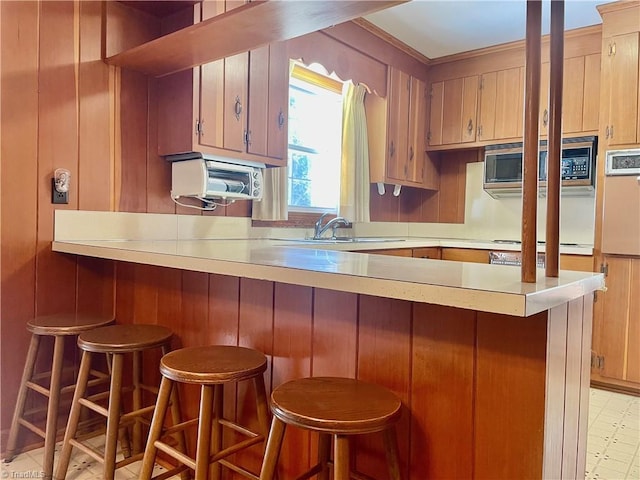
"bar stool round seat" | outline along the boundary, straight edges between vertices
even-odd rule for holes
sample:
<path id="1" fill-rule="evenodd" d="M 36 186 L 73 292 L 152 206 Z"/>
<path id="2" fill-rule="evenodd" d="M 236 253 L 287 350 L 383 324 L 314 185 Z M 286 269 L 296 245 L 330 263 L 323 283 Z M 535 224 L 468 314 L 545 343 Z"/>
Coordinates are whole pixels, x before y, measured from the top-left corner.
<path id="1" fill-rule="evenodd" d="M 114 325 L 86 332 L 80 335 L 78 339 L 78 345 L 82 350 L 97 353 L 125 353 L 161 347 L 169 345 L 173 332 L 165 326 L 136 324 L 131 324 L 127 325 Z"/>
<path id="2" fill-rule="evenodd" d="M 43 474 L 46 479 L 52 478 L 59 406 L 61 395 L 72 392 L 76 385 L 71 384 L 62 387 L 63 366 L 65 337 L 74 336 L 92 329 L 111 324 L 114 320 L 112 316 L 94 314 L 62 313 L 35 317 L 27 322 L 26 328 L 32 334 L 14 411 L 7 444 L 5 462 L 11 462 L 17 453 L 19 427 L 24 427 L 44 438 Z M 36 391 L 48 398 L 44 430 L 36 425 L 34 420 L 25 409 L 28 390 Z M 54 342 L 53 358 L 50 371 L 34 374 L 34 369 L 40 344 L 41 338 L 53 338 Z M 93 372 L 97 377 L 91 381 L 95 384 L 105 380 L 106 375 L 98 376 L 98 372 Z M 40 381 L 49 377 L 49 387 L 43 386 Z"/>
<path id="3" fill-rule="evenodd" d="M 402 403 L 394 393 L 385 388 L 375 384 L 354 379 L 338 377 L 308 377 L 287 382 L 274 389 L 271 395 L 271 409 L 274 417 L 272 424 L 260 478 L 262 480 L 271 480 L 275 478 L 277 463 L 284 436 L 286 425 L 290 425 L 320 433 L 318 445 L 318 464 L 300 478 L 308 478 L 317 473 L 321 479 L 329 478 L 331 443 L 332 437 L 334 441 L 334 456 L 333 463 L 335 480 L 348 480 L 353 473 L 350 468 L 349 437 L 355 435 L 383 432 L 385 449 L 389 472 L 389 478 L 400 480 L 397 440 L 395 434 L 395 423 L 400 419 Z"/>
<path id="4" fill-rule="evenodd" d="M 185 467 L 195 471 L 195 480 L 204 480 L 210 478 L 221 478 L 222 466 L 226 467 L 246 477 L 255 479 L 257 475 L 237 463 L 233 463 L 226 458 L 240 451 L 258 444 L 264 445 L 269 430 L 269 412 L 263 375 L 267 365 L 267 359 L 263 353 L 253 349 L 236 346 L 213 345 L 213 346 L 192 347 L 176 350 L 163 356 L 160 363 L 162 378 L 160 389 L 140 473 L 138 478 L 142 480 L 151 479 L 154 462 L 158 449 L 172 457 Z M 198 417 L 173 428 L 187 428 L 197 424 L 197 435 L 195 459 L 184 455 L 160 440 L 159 436 L 167 406 L 168 396 L 175 382 L 200 385 L 201 391 Z M 255 390 L 256 408 L 259 432 L 254 432 L 247 427 L 223 417 L 224 408 L 223 401 L 224 397 L 223 388 L 225 384 L 234 384 L 243 381 L 252 381 Z M 249 438 L 223 447 L 223 427 L 227 427 Z"/>
<path id="5" fill-rule="evenodd" d="M 142 384 L 142 353 L 152 349 L 161 349 L 163 355 L 168 353 L 173 332 L 164 326 L 136 324 L 134 325 L 112 325 L 84 332 L 78 338 L 78 346 L 83 352 L 78 380 L 72 404 L 59 462 L 56 469 L 54 479 L 63 480 L 66 476 L 73 446 L 88 454 L 103 464 L 102 479 L 110 480 L 114 478 L 116 469 L 141 459 L 143 454 L 142 424 L 149 422 L 145 418 L 153 413 L 154 405 L 142 407 L 142 390 L 157 394 L 157 387 Z M 77 436 L 78 421 L 82 407 L 88 408 L 106 418 L 106 427 L 104 453 L 100 452 Z M 87 374 L 90 368 L 92 355 L 96 353 L 106 353 L 111 359 L 110 391 L 92 395 L 87 394 Z M 124 412 L 122 399 L 124 362 L 125 354 L 132 354 L 133 367 L 131 371 L 132 390 L 132 411 Z M 172 403 L 173 423 L 179 423 L 180 419 L 177 392 L 173 392 Z M 117 448 L 119 433 L 125 459 L 116 462 Z M 133 425 L 132 453 L 130 449 L 127 429 L 128 425 Z M 187 451 L 183 434 L 176 440 L 182 450 Z"/>

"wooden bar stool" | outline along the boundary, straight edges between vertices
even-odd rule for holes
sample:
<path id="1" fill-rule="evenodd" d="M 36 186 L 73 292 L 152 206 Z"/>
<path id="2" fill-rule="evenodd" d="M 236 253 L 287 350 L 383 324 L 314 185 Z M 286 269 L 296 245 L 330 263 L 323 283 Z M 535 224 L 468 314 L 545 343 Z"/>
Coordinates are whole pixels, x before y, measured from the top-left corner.
<path id="1" fill-rule="evenodd" d="M 83 352 L 77 384 L 74 395 L 59 462 L 55 474 L 56 479 L 63 480 L 66 475 L 73 447 L 78 448 L 103 464 L 103 480 L 113 480 L 116 469 L 141 459 L 143 454 L 142 424 L 146 422 L 145 415 L 150 416 L 154 409 L 154 405 L 142 407 L 142 392 L 147 391 L 157 395 L 157 388 L 143 384 L 141 379 L 142 363 L 142 353 L 151 349 L 160 348 L 165 355 L 169 350 L 172 331 L 165 327 L 153 325 L 113 325 L 82 333 L 78 339 L 78 345 Z M 104 455 L 83 441 L 101 434 L 101 430 L 91 436 L 80 439 L 77 435 L 77 428 L 82 407 L 85 407 L 107 418 Z M 105 353 L 111 356 L 111 375 L 109 391 L 87 397 L 87 380 L 93 353 Z M 123 390 L 123 378 L 124 356 L 129 353 L 133 355 L 132 383 L 132 411 L 123 414 L 122 394 Z M 133 423 L 133 455 L 116 462 L 118 434 L 121 429 Z M 180 416 L 177 392 L 171 398 L 174 423 L 179 423 Z M 177 441 L 180 447 L 185 450 L 184 435 L 179 435 Z M 105 401 L 109 401 L 106 408 L 102 405 Z"/>
<path id="2" fill-rule="evenodd" d="M 270 480 L 274 479 L 286 425 L 293 425 L 301 428 L 319 432 L 318 455 L 318 464 L 297 479 L 305 479 L 316 475 L 323 480 L 329 480 L 330 453 L 332 436 L 334 441 L 334 453 L 333 464 L 335 480 L 347 480 L 356 473 L 350 470 L 349 436 L 382 431 L 390 479 L 401 480 L 395 425 L 401 414 L 401 400 L 390 391 L 377 385 L 353 379 L 333 377 L 314 377 L 294 380 L 281 385 L 274 390 L 271 394 L 273 419 L 261 472 L 259 480 Z M 370 478 L 358 473 L 356 478 Z"/>
<path id="3" fill-rule="evenodd" d="M 43 466 L 44 478 L 51 479 L 53 471 L 54 453 L 56 440 L 60 398 L 62 394 L 72 392 L 76 385 L 61 386 L 63 367 L 65 337 L 77 335 L 88 330 L 107 325 L 113 322 L 113 317 L 88 314 L 75 314 L 71 313 L 35 317 L 27 323 L 27 328 L 32 334 L 14 411 L 7 444 L 5 462 L 11 462 L 17 453 L 19 427 L 24 427 L 45 440 Z M 46 417 L 44 430 L 34 424 L 33 415 L 39 413 L 39 410 L 25 412 L 25 405 L 29 389 L 48 398 Z M 47 337 L 54 339 L 54 349 L 51 370 L 41 373 L 33 374 L 41 339 Z M 91 385 L 106 381 L 107 375 L 92 370 L 93 379 L 89 381 Z M 49 378 L 49 387 L 42 386 L 41 381 Z"/>
<path id="4" fill-rule="evenodd" d="M 213 479 L 221 478 L 221 467 L 224 466 L 246 477 L 256 479 L 257 476 L 241 466 L 230 462 L 226 458 L 231 455 L 259 443 L 264 443 L 269 430 L 269 412 L 263 375 L 267 365 L 267 359 L 263 353 L 249 348 L 232 346 L 206 346 L 180 349 L 163 356 L 160 366 L 162 379 L 156 407 L 151 426 L 139 479 L 146 480 L 151 479 L 156 453 L 160 450 L 194 471 L 196 480 L 207 480 L 210 468 Z M 175 382 L 201 385 L 201 392 L 198 419 L 187 421 L 175 428 L 186 428 L 197 423 L 197 441 L 195 459 L 183 454 L 159 439 L 160 432 L 164 419 L 170 392 Z M 256 392 L 257 416 L 262 432 L 257 433 L 223 417 L 223 388 L 225 384 L 241 382 L 252 379 Z M 248 437 L 247 439 L 223 448 L 223 426 Z"/>

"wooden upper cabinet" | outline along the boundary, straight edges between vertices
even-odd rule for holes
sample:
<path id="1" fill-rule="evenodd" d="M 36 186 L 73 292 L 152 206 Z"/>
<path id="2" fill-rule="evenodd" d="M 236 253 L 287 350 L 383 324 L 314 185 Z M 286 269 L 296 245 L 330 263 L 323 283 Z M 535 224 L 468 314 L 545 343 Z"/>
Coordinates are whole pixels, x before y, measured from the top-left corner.
<path id="1" fill-rule="evenodd" d="M 522 136 L 524 89 L 524 68 L 517 67 L 484 74 L 481 76 L 478 129 L 478 140 L 483 141 L 509 139 Z"/>
<path id="2" fill-rule="evenodd" d="M 430 88 L 430 111 L 429 116 L 430 120 L 428 138 L 429 146 L 445 145 L 466 143 L 475 141 L 477 128 L 476 121 L 477 116 L 478 76 L 471 76 L 463 78 L 459 78 L 433 83 Z"/>
<path id="3" fill-rule="evenodd" d="M 286 153 L 286 116 L 288 100 L 288 61 L 285 44 L 281 43 L 266 46 L 211 62 L 187 71 L 176 73 L 159 79 L 159 155 L 194 152 L 255 161 L 273 165 L 285 165 L 287 160 Z M 195 21 L 204 20 L 220 14 L 227 9 L 240 7 L 244 2 L 230 2 L 206 1 L 201 4 L 201 16 Z"/>
<path id="4" fill-rule="evenodd" d="M 587 133 L 596 133 L 598 128 L 600 73 L 600 54 L 585 55 L 565 59 L 563 67 L 563 95 L 562 118 L 562 131 L 564 135 L 575 135 Z M 540 113 L 539 132 L 543 137 L 548 135 L 549 117 L 550 75 L 550 64 L 546 61 L 541 67 L 540 100 Z"/>
<path id="5" fill-rule="evenodd" d="M 437 189 L 439 185 L 438 171 L 426 151 L 427 119 L 427 94 L 425 82 L 394 67 L 389 67 L 388 78 L 388 92 L 386 99 L 369 93 L 365 99 L 369 144 L 371 182 L 410 186 L 428 189 Z"/>
<path id="6" fill-rule="evenodd" d="M 640 35 L 637 31 L 603 38 L 602 69 L 602 82 L 603 94 L 601 98 L 601 111 L 603 123 L 601 124 L 600 141 L 604 141 L 606 146 L 615 146 L 632 145 L 640 143 L 639 70 L 639 55 Z"/>

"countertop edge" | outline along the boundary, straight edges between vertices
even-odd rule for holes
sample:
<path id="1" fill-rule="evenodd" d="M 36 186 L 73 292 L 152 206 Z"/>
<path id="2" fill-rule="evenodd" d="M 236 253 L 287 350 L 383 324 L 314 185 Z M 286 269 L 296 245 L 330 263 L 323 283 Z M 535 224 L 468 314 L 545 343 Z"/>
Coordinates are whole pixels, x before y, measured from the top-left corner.
<path id="1" fill-rule="evenodd" d="M 311 268 L 300 268 L 218 258 L 206 258 L 124 248 L 128 241 L 115 242 L 111 245 L 93 245 L 84 241 L 53 241 L 52 251 L 113 260 L 256 279 L 306 286 L 427 303 L 431 303 L 486 312 L 525 317 L 587 294 L 603 286 L 603 276 L 597 274 L 557 287 L 531 293 L 512 293 L 424 283 L 383 278 L 367 277 L 341 272 L 316 271 Z M 296 248 L 291 245 L 279 245 L 271 248 Z M 337 275 L 340 281 L 336 282 Z"/>

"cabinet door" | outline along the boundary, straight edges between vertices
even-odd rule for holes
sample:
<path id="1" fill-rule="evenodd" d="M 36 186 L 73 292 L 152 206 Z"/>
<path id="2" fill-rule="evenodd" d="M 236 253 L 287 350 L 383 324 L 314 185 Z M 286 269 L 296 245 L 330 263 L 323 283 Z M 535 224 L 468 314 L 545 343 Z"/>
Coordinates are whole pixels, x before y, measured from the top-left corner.
<path id="1" fill-rule="evenodd" d="M 456 144 L 475 141 L 476 122 L 476 107 L 478 84 L 477 76 L 455 79 L 446 81 L 444 87 L 443 124 L 443 144 Z"/>
<path id="2" fill-rule="evenodd" d="M 584 92 L 583 105 L 583 132 L 598 131 L 600 100 L 601 55 L 599 53 L 585 56 Z"/>
<path id="3" fill-rule="evenodd" d="M 224 147 L 226 149 L 237 151 L 245 151 L 245 145 L 247 125 L 248 85 L 248 52 L 244 52 L 224 59 L 225 63 L 224 74 Z"/>
<path id="4" fill-rule="evenodd" d="M 640 310 L 637 292 L 640 287 L 640 258 L 630 258 L 611 256 L 606 256 L 604 260 L 608 271 L 606 280 L 607 286 L 607 292 L 598 292 L 599 308 L 594 309 L 595 316 L 594 324 L 599 332 L 599 339 L 593 342 L 597 345 L 596 353 L 601 359 L 601 369 L 598 373 L 604 377 L 638 383 L 640 379 L 640 346 L 638 340 L 640 333 Z"/>
<path id="5" fill-rule="evenodd" d="M 478 128 L 478 140 L 482 141 L 494 139 L 495 135 L 496 102 L 497 96 L 497 72 L 490 72 L 482 75 L 480 82 L 480 96 L 479 105 Z"/>
<path id="6" fill-rule="evenodd" d="M 288 60 L 284 43 L 276 43 L 253 50 L 249 52 L 249 91 L 247 149 L 249 153 L 284 161 L 286 159 L 287 141 L 288 67 Z"/>
<path id="7" fill-rule="evenodd" d="M 288 92 L 289 86 L 289 60 L 285 42 L 270 44 L 269 51 L 269 98 L 267 128 L 267 155 L 272 158 L 277 159 L 281 159 L 285 165 L 287 160 L 288 140 L 288 104 L 289 96 Z"/>
<path id="8" fill-rule="evenodd" d="M 583 131 L 583 109 L 584 89 L 585 67 L 585 56 L 569 58 L 564 60 L 563 77 L 563 94 L 562 117 L 562 132 L 566 134 L 579 133 Z"/>
<path id="9" fill-rule="evenodd" d="M 421 80 L 411 76 L 410 96 L 409 147 L 407 162 L 406 180 L 414 183 L 423 184 L 424 167 L 426 143 L 426 84 Z"/>
<path id="10" fill-rule="evenodd" d="M 444 103 L 444 82 L 435 82 L 431 84 L 429 96 L 430 101 L 429 112 L 429 121 L 428 142 L 430 146 L 437 146 L 443 144 L 443 125 Z"/>
<path id="11" fill-rule="evenodd" d="M 388 135 L 387 162 L 386 169 L 387 177 L 391 179 L 403 180 L 407 177 L 405 170 L 407 165 L 408 147 L 409 117 L 410 87 L 410 76 L 406 73 L 394 68 L 390 67 L 389 84 L 389 112 Z"/>
<path id="12" fill-rule="evenodd" d="M 639 32 L 626 34 L 612 37 L 606 46 L 603 68 L 608 69 L 609 91 L 608 120 L 607 124 L 608 129 L 604 136 L 610 145 L 636 144 L 638 132 L 638 95 L 639 77 L 638 66 Z"/>
<path id="13" fill-rule="evenodd" d="M 497 72 L 496 84 L 495 111 L 495 126 L 494 139 L 501 139 L 518 137 L 521 133 L 523 106 L 523 96 L 524 86 L 522 74 L 523 69 L 519 68 L 513 68 Z"/>

